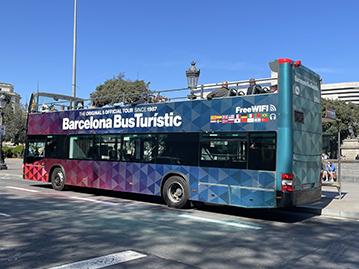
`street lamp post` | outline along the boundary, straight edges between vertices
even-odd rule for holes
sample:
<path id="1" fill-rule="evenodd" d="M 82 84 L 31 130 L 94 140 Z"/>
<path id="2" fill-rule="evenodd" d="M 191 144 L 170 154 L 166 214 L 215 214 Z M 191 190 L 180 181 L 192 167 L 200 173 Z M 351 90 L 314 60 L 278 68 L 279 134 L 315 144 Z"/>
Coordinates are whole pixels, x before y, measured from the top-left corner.
<path id="1" fill-rule="evenodd" d="M 5 108 L 6 104 L 6 97 L 3 95 L 1 95 L 0 98 L 0 110 L 1 108 L 0 115 L 0 125 L 4 124 L 3 123 L 3 108 Z M 4 161 L 2 147 L 2 136 L 0 133 L 0 170 L 4 170 L 8 168 L 7 167 Z"/>
<path id="2" fill-rule="evenodd" d="M 75 4 L 74 9 L 74 28 L 73 47 L 73 74 L 72 91 L 73 97 L 76 97 L 76 50 L 77 32 L 77 0 L 75 0 L 74 3 Z"/>
<path id="3" fill-rule="evenodd" d="M 192 100 L 196 99 L 196 97 L 194 94 L 194 89 L 198 88 L 197 87 L 198 79 L 200 74 L 200 70 L 197 70 L 195 66 L 196 63 L 193 60 L 191 63 L 191 67 L 186 71 L 186 75 L 188 84 L 188 88 L 190 88 L 190 95 L 188 95 L 188 98 Z"/>

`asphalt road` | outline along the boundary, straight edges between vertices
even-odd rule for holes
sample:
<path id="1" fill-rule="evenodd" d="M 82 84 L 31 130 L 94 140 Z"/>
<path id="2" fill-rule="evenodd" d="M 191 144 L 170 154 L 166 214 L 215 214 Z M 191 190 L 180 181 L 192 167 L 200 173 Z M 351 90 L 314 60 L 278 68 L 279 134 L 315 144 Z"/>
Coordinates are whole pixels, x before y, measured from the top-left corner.
<path id="1" fill-rule="evenodd" d="M 71 188 L 62 192 L 54 191 L 49 184 L 22 180 L 19 174 L 11 174 L 0 170 L 0 268 L 51 268 L 76 263 L 73 267 L 60 268 L 105 268 L 300 268 L 359 268 L 359 228 L 358 221 L 323 217 L 300 213 L 275 210 L 248 210 L 230 207 L 198 204 L 197 207 L 185 210 L 176 210 L 167 207 L 160 198 L 155 197 L 81 188 Z M 96 262 L 98 267 L 90 267 L 83 262 L 93 258 L 99 258 Z M 118 255 L 120 263 L 106 264 L 106 259 L 116 262 L 114 256 L 101 258 L 107 255 Z M 92 259 L 91 266 L 95 263 Z"/>

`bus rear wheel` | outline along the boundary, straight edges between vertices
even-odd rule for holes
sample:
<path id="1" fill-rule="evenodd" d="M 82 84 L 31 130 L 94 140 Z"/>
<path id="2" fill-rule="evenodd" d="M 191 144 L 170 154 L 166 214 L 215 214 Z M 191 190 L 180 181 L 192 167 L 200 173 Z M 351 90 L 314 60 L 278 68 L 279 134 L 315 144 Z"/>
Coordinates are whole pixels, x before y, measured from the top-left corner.
<path id="1" fill-rule="evenodd" d="M 189 204 L 189 186 L 185 179 L 181 177 L 177 176 L 172 176 L 165 182 L 163 187 L 162 194 L 163 198 L 168 206 L 170 207 L 179 208 L 184 208 L 188 206 Z"/>
<path id="2" fill-rule="evenodd" d="M 56 191 L 61 191 L 65 189 L 65 175 L 62 168 L 57 167 L 57 168 L 54 169 L 51 175 L 51 181 L 53 189 L 58 190 Z"/>

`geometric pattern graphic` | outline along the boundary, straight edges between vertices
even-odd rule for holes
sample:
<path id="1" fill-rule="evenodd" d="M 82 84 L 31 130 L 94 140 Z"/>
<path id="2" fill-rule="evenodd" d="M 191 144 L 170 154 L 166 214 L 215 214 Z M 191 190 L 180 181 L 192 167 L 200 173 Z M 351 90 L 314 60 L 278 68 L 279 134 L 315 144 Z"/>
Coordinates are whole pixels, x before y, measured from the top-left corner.
<path id="1" fill-rule="evenodd" d="M 147 164 L 143 163 L 127 163 L 111 162 L 70 160 L 54 159 L 43 160 L 44 166 L 40 166 L 38 161 L 33 165 L 27 164 L 25 171 L 25 179 L 30 179 L 40 181 L 48 181 L 49 176 L 47 176 L 52 166 L 56 164 L 62 166 L 65 172 L 66 185 L 70 185 L 120 191 L 154 195 L 161 195 L 160 187 L 162 178 L 169 172 L 178 172 L 182 174 L 189 180 L 191 193 L 191 200 L 195 200 L 219 204 L 233 205 L 245 207 L 275 207 L 275 172 L 248 170 L 207 168 L 172 165 Z"/>
<path id="2" fill-rule="evenodd" d="M 273 190 L 269 191 L 259 190 L 255 190 L 244 188 L 240 188 L 232 187 L 231 189 L 232 205 L 245 205 L 245 207 L 250 208 L 271 208 L 275 207 L 276 203 L 276 192 Z"/>
<path id="3" fill-rule="evenodd" d="M 304 116 L 304 122 L 293 122 L 293 172 L 297 189 L 302 189 L 302 185 L 311 186 L 308 190 L 319 187 L 319 180 L 321 168 L 322 134 L 321 115 L 320 92 L 320 87 L 319 78 L 309 70 L 304 68 L 293 68 L 293 78 L 294 82 L 292 87 L 293 105 L 293 110 L 302 112 Z"/>
<path id="4" fill-rule="evenodd" d="M 39 181 L 44 182 L 48 182 L 48 174 L 44 166 L 41 162 L 37 161 L 31 164 L 23 164 L 23 167 L 24 179 Z"/>
<path id="5" fill-rule="evenodd" d="M 321 163 L 321 120 L 320 87 L 320 78 L 316 73 L 301 65 L 295 64 L 288 59 L 284 59 L 279 65 L 279 81 L 278 119 L 277 152 L 277 190 L 281 190 L 281 174 L 292 174 L 294 178 L 293 194 L 295 198 L 292 198 L 294 202 L 306 203 L 320 199 L 320 187 L 319 182 Z"/>
<path id="6" fill-rule="evenodd" d="M 139 133 L 162 132 L 197 132 L 220 131 L 273 131 L 277 129 L 277 116 L 276 108 L 278 104 L 278 96 L 275 94 L 263 94 L 241 97 L 232 97 L 209 100 L 198 100 L 167 103 L 149 104 L 141 105 L 134 107 L 108 108 L 84 110 L 64 111 L 30 114 L 28 118 L 28 134 L 44 135 L 59 134 L 71 134 L 100 133 Z M 232 122 L 231 124 L 219 124 L 211 120 L 211 116 L 224 117 L 221 123 Z M 232 116 L 237 117 L 236 121 L 232 121 Z M 229 121 L 225 119 L 230 117 Z"/>
<path id="7" fill-rule="evenodd" d="M 217 169 L 212 169 L 205 171 L 203 178 L 199 180 L 199 200 L 212 203 L 235 205 L 249 208 L 262 207 L 276 207 L 275 175 L 275 172 L 260 171 L 254 170 Z M 209 183 L 212 181 L 217 183 Z"/>

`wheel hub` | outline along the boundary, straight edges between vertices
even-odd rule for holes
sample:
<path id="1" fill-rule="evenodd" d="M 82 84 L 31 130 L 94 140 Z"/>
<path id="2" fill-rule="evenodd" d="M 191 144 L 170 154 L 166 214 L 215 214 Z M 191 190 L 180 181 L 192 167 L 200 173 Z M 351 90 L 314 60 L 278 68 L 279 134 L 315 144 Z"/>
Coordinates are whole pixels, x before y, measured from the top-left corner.
<path id="1" fill-rule="evenodd" d="M 174 184 L 169 190 L 169 195 L 170 199 L 174 202 L 178 202 L 182 199 L 183 193 L 183 191 L 182 186 L 181 186 L 178 184 Z"/>
<path id="2" fill-rule="evenodd" d="M 58 175 L 57 173 L 54 179 L 56 185 L 61 185 L 63 181 L 63 177 L 62 174 L 58 173 Z"/>
<path id="3" fill-rule="evenodd" d="M 182 196 L 183 192 L 181 188 L 177 188 L 174 194 L 174 195 L 178 197 Z"/>

